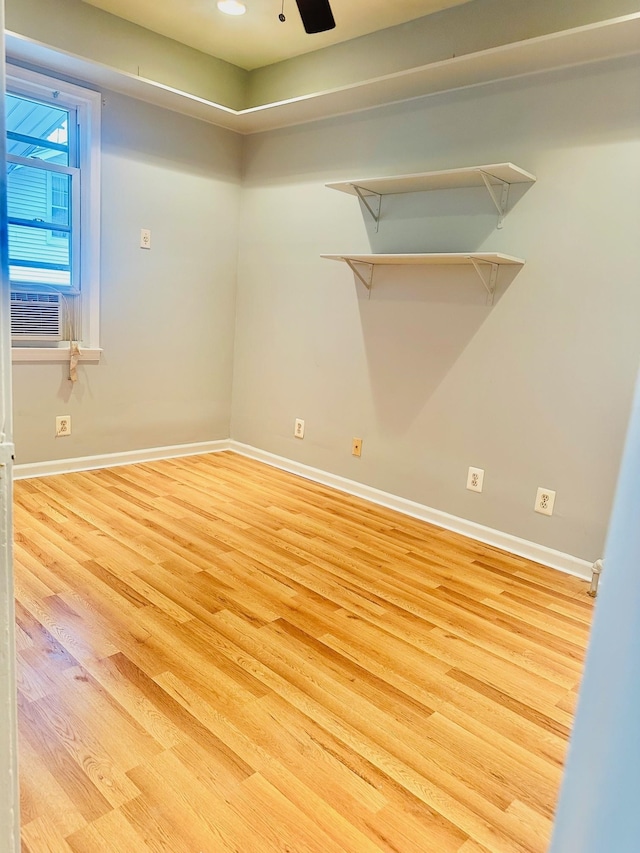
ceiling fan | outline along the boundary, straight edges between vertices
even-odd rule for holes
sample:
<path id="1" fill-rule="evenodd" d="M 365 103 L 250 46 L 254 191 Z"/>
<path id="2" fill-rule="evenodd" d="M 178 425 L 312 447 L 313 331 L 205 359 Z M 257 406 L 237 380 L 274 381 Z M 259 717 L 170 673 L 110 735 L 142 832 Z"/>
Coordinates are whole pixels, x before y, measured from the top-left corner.
<path id="1" fill-rule="evenodd" d="M 305 31 L 309 34 L 313 34 L 323 32 L 335 28 L 335 22 L 329 2 L 329 0 L 296 0 L 296 1 Z M 279 16 L 280 21 L 286 20 L 283 11 Z"/>

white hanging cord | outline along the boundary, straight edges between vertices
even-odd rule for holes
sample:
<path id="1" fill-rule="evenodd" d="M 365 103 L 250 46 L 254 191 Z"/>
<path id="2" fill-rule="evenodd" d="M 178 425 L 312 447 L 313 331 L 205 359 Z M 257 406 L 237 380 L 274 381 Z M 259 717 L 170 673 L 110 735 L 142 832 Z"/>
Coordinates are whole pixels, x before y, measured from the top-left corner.
<path id="1" fill-rule="evenodd" d="M 78 363 L 81 354 L 78 343 L 79 333 L 79 327 L 80 305 L 81 295 L 77 295 L 73 300 L 73 308 L 72 310 L 70 336 L 69 334 L 70 345 L 69 377 L 70 381 L 75 383 L 78 379 L 77 371 Z"/>
<path id="2" fill-rule="evenodd" d="M 68 340 L 70 345 L 69 366 L 69 378 L 71 382 L 76 382 L 78 378 L 77 373 L 77 367 L 81 352 L 79 345 L 79 328 L 80 304 L 81 294 L 78 292 L 69 297 L 55 286 L 44 283 L 39 283 L 37 287 L 49 290 L 59 295 L 63 303 L 65 316 L 64 340 Z"/>

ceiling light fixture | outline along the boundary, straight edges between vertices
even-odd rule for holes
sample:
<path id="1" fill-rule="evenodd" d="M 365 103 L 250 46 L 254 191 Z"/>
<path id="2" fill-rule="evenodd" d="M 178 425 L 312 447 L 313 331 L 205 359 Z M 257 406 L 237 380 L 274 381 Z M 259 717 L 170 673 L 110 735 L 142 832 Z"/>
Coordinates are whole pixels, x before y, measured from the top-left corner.
<path id="1" fill-rule="evenodd" d="M 246 6 L 238 0 L 220 0 L 217 3 L 217 8 L 222 12 L 229 15 L 237 16 L 245 14 L 246 10 Z"/>

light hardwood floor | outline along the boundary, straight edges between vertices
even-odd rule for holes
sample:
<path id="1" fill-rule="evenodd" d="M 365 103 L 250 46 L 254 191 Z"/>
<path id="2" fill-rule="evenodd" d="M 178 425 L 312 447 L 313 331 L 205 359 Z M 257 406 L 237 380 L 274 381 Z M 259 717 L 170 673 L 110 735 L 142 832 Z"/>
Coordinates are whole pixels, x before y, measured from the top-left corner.
<path id="1" fill-rule="evenodd" d="M 199 853 L 540 853 L 546 850 L 593 606 L 584 582 L 227 452 L 15 483 L 16 577 L 23 846 L 24 853 L 134 853 L 148 851 Z"/>

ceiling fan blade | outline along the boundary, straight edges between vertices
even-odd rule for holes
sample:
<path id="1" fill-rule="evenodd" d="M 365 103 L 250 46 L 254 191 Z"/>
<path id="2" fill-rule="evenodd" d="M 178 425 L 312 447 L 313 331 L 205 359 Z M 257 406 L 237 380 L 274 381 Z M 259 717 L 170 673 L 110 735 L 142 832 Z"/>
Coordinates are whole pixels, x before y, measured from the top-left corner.
<path id="1" fill-rule="evenodd" d="M 335 22 L 330 5 L 328 0 L 296 0 L 300 15 L 306 32 L 310 34 L 322 32 L 335 28 Z"/>

